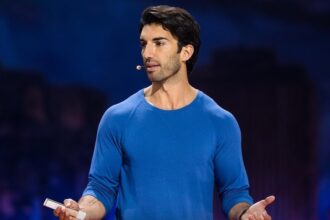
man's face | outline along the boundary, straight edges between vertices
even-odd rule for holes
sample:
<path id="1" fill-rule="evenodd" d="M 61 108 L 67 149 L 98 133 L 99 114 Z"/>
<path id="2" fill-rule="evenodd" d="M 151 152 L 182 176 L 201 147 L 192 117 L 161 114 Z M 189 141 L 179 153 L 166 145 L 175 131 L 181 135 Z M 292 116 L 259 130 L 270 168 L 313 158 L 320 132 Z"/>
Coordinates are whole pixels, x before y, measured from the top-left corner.
<path id="1" fill-rule="evenodd" d="M 156 24 L 151 24 L 149 25 L 145 25 L 142 30 L 140 36 L 141 53 L 146 71 L 151 82 L 162 82 L 177 74 L 181 68 L 180 53 L 178 53 L 178 41 L 172 35 L 169 31 L 163 29 L 162 25 Z"/>

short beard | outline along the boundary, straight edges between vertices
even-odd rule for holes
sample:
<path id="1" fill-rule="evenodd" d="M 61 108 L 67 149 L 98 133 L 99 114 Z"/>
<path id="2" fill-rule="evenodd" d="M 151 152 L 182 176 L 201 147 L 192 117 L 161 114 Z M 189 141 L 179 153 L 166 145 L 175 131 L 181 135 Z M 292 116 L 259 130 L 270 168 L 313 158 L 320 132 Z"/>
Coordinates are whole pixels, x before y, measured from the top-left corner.
<path id="1" fill-rule="evenodd" d="M 158 77 L 149 77 L 149 80 L 152 82 L 164 82 L 168 80 L 170 78 L 178 73 L 180 69 L 180 63 L 178 58 L 173 56 L 172 56 L 169 61 L 165 64 L 162 70 L 158 75 Z"/>

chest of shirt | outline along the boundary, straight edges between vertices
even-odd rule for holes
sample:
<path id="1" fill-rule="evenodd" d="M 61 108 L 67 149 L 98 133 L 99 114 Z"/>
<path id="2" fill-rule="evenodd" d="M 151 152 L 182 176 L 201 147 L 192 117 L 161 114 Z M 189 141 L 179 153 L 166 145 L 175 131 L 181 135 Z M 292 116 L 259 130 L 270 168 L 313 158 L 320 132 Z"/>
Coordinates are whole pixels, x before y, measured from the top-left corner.
<path id="1" fill-rule="evenodd" d="M 143 166 L 149 165 L 154 166 L 159 165 L 159 166 L 179 163 L 184 166 L 191 166 L 192 163 L 203 166 L 211 164 L 213 159 L 217 141 L 216 138 L 216 133 L 212 128 L 209 121 L 204 118 L 197 115 L 189 115 L 189 113 L 179 115 L 163 114 L 146 114 L 132 118 L 125 129 L 122 146 L 123 160 L 126 165 Z"/>

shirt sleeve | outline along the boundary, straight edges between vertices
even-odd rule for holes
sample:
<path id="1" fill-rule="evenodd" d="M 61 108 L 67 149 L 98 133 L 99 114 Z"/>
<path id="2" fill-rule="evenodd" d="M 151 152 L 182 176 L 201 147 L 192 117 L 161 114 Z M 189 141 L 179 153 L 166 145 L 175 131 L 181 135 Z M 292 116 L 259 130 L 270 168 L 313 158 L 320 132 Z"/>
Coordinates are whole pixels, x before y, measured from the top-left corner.
<path id="1" fill-rule="evenodd" d="M 217 148 L 215 156 L 215 175 L 222 204 L 222 208 L 225 214 L 228 216 L 229 212 L 232 207 L 238 203 L 243 202 L 251 204 L 254 202 L 249 194 L 249 184 L 248 179 L 243 160 L 241 146 L 241 136 L 240 129 L 236 120 L 230 113 L 223 119 L 218 127 L 219 131 L 219 139 Z"/>
<path id="2" fill-rule="evenodd" d="M 116 127 L 116 120 L 114 119 L 110 109 L 106 111 L 101 120 L 98 128 L 95 146 L 92 160 L 89 175 L 89 180 L 86 188 L 82 195 L 91 195 L 98 199 L 106 208 L 106 212 L 110 211 L 114 204 L 117 196 L 119 184 L 119 180 L 120 172 L 122 164 L 122 155 L 120 145 L 120 138 L 119 131 Z"/>

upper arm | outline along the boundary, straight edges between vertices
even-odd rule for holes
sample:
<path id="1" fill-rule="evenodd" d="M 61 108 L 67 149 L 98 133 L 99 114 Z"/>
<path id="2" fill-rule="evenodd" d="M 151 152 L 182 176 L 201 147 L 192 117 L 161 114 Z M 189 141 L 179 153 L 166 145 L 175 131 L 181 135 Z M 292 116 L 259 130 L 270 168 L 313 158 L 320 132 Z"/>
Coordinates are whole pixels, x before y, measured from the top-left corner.
<path id="1" fill-rule="evenodd" d="M 89 181 L 83 195 L 90 195 L 98 199 L 103 205 L 107 211 L 111 209 L 117 196 L 119 184 L 120 173 L 122 165 L 122 156 L 120 140 L 120 132 L 118 129 L 118 123 L 111 113 L 107 111 L 102 118 L 100 122 L 97 134 L 95 146 L 91 165 L 89 175 Z"/>
<path id="2" fill-rule="evenodd" d="M 242 155 L 241 142 L 241 134 L 240 129 L 236 120 L 231 114 L 228 114 L 222 121 L 219 127 L 219 139 L 217 148 L 214 160 L 215 168 L 215 174 L 216 180 L 218 184 L 219 189 L 218 190 L 221 196 L 223 211 L 228 215 L 230 209 L 236 204 L 241 202 L 252 203 L 252 199 L 249 194 L 249 184 L 247 175 L 244 164 Z"/>

